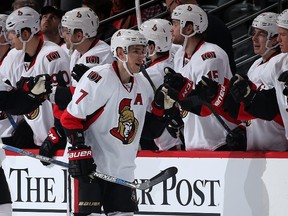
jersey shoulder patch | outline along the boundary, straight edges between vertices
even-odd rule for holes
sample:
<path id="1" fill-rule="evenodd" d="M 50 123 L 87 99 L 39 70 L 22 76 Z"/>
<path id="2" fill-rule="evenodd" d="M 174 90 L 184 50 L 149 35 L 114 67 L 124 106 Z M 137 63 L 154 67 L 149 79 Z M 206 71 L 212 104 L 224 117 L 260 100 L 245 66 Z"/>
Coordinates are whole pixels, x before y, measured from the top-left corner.
<path id="1" fill-rule="evenodd" d="M 50 62 L 59 58 L 60 58 L 60 55 L 58 51 L 53 51 L 55 52 L 51 52 L 47 55 L 46 56 L 47 60 Z"/>
<path id="2" fill-rule="evenodd" d="M 101 74 L 100 76 L 96 71 L 91 71 L 87 76 L 87 78 L 91 81 L 96 82 L 94 83 L 98 83 L 99 79 L 100 81 L 102 77 L 101 78 Z"/>
<path id="3" fill-rule="evenodd" d="M 99 57 L 97 56 L 87 56 L 86 59 L 86 63 L 95 64 L 99 64 Z"/>
<path id="4" fill-rule="evenodd" d="M 202 60 L 204 61 L 208 59 L 215 58 L 216 58 L 216 53 L 213 51 L 209 52 L 207 52 L 201 55 Z"/>

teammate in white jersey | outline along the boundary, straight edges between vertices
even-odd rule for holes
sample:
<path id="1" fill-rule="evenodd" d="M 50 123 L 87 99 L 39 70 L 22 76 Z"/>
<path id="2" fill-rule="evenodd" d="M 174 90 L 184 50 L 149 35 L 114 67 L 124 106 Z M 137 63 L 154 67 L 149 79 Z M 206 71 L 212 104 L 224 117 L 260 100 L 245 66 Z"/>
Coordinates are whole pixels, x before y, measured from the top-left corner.
<path id="1" fill-rule="evenodd" d="M 98 171 L 130 181 L 134 181 L 135 160 L 144 123 L 145 118 L 153 117 L 146 112 L 151 110 L 151 104 L 154 94 L 152 89 L 146 78 L 139 74 L 140 67 L 146 54 L 146 40 L 144 36 L 137 31 L 123 29 L 116 31 L 111 40 L 111 47 L 113 54 L 117 59 L 114 63 L 93 67 L 84 74 L 77 85 L 72 99 L 61 118 L 61 122 L 66 132 L 68 139 L 72 145 L 68 152 L 69 162 L 69 172 L 74 178 L 74 200 L 78 200 L 78 203 L 73 202 L 74 215 L 89 215 L 90 212 L 99 213 L 102 205 L 107 215 L 134 215 L 134 211 L 137 211 L 137 205 L 136 190 L 98 179 L 94 179 L 92 183 L 85 183 L 84 178 L 88 176 L 97 166 Z M 156 130 L 152 130 L 146 134 L 153 134 Z M 165 123 L 159 122 L 164 129 Z M 81 205 L 81 203 L 87 203 L 88 205 Z"/>
<path id="2" fill-rule="evenodd" d="M 288 10 L 285 10 L 277 17 L 278 35 L 277 39 L 282 53 L 270 59 L 265 68 L 262 72 L 261 79 L 264 86 L 269 89 L 275 89 L 274 93 L 270 91 L 266 91 L 264 90 L 255 92 L 253 88 L 248 81 L 240 77 L 234 80 L 233 88 L 236 85 L 235 95 L 244 102 L 245 106 L 245 110 L 254 116 L 259 118 L 271 120 L 278 114 L 279 110 L 284 124 L 285 130 L 285 135 L 287 140 L 288 136 L 288 121 L 287 104 L 286 97 L 282 93 L 287 94 L 287 90 L 285 90 L 285 86 L 287 86 L 287 79 L 288 75 L 287 71 L 288 51 Z M 276 96 L 277 101 L 272 99 Z M 281 146 L 285 146 L 285 141 Z M 240 83 L 241 85 L 237 84 Z"/>
<path id="3" fill-rule="evenodd" d="M 109 45 L 97 38 L 97 31 L 99 24 L 98 18 L 94 11 L 87 7 L 83 7 L 74 9 L 65 13 L 61 22 L 62 26 L 61 31 L 63 36 L 65 36 L 65 40 L 69 42 L 73 48 L 74 52 L 71 56 L 70 65 L 70 69 L 74 82 L 72 87 L 59 86 L 53 91 L 55 102 L 63 111 L 70 101 L 76 85 L 83 73 L 93 66 L 105 64 L 113 62 L 113 56 Z M 65 140 L 63 137 L 64 134 L 59 134 L 54 130 L 52 134 L 54 139 L 47 139 L 40 148 L 40 154 L 52 158 L 56 150 L 55 146 L 59 145 L 58 140 Z M 49 165 L 45 162 L 41 163 L 45 165 Z M 58 137 L 62 137 L 62 138 L 58 139 Z"/>
<path id="4" fill-rule="evenodd" d="M 2 81 L 0 79 L 0 111 L 5 111 L 15 115 L 23 114 L 28 113 L 38 107 L 43 101 L 43 96 L 49 94 L 51 91 L 51 81 L 49 75 L 42 75 L 31 79 L 25 83 L 26 88 L 16 90 Z M 0 183 L 1 187 L 0 206 L 0 215 L 11 216 L 12 214 L 11 198 L 9 189 L 4 172 L 2 168 L 2 162 L 5 158 L 5 153 L 3 149 L 0 149 Z M 3 141 L 0 139 L 1 143 Z"/>
<path id="5" fill-rule="evenodd" d="M 74 50 L 71 56 L 70 65 L 70 71 L 73 71 L 74 66 L 77 64 L 83 64 L 90 68 L 98 65 L 109 64 L 113 62 L 113 57 L 109 45 L 103 41 L 97 38 L 97 32 L 99 25 L 99 19 L 95 12 L 91 8 L 85 7 L 80 7 L 67 12 L 66 12 L 61 21 L 62 27 L 62 34 L 69 43 L 71 47 L 69 48 Z"/>
<path id="6" fill-rule="evenodd" d="M 21 87 L 27 78 L 42 74 L 50 74 L 53 84 L 65 85 L 69 85 L 71 81 L 71 77 L 69 71 L 69 60 L 67 54 L 57 45 L 49 41 L 44 41 L 42 36 L 39 35 L 40 27 L 40 15 L 33 9 L 29 7 L 22 7 L 12 12 L 8 17 L 6 23 L 6 28 L 8 32 L 8 38 L 13 46 L 18 50 L 23 50 L 16 60 L 15 58 L 15 67 L 11 71 L 12 73 L 21 72 L 21 78 L 18 83 L 18 87 Z M 53 114 L 52 106 L 49 101 L 45 101 L 42 106 L 39 107 L 32 112 L 25 116 L 25 120 L 30 126 L 34 134 L 34 143 L 40 147 L 47 136 L 48 131 L 54 124 L 54 117 L 55 115 L 55 125 L 61 113 L 56 106 L 53 107 L 54 111 L 54 115 Z"/>
<path id="7" fill-rule="evenodd" d="M 278 14 L 271 12 L 264 12 L 255 18 L 250 29 L 250 33 L 253 37 L 252 38 L 254 50 L 254 53 L 262 56 L 254 62 L 247 73 L 247 77 L 243 76 L 245 80 L 249 79 L 250 81 L 249 85 L 255 89 L 254 94 L 260 91 L 271 92 L 270 97 L 266 97 L 274 104 L 276 100 L 275 89 L 274 87 L 263 82 L 267 75 L 265 69 L 269 61 L 276 57 L 281 52 L 277 40 L 277 27 L 276 22 Z M 269 121 L 258 118 L 254 119 L 249 117 L 249 113 L 245 112 L 245 107 L 250 105 L 244 104 L 246 101 L 241 98 L 242 96 L 238 92 L 242 82 L 240 81 L 230 85 L 233 85 L 230 90 L 232 96 L 237 102 L 236 107 L 241 99 L 244 103 L 241 103 L 237 118 L 240 120 L 248 120 L 246 125 L 247 137 L 247 151 L 257 151 L 261 150 L 266 151 L 286 151 L 288 148 L 288 143 L 285 136 L 285 131 L 280 113 L 273 120 Z M 230 105 L 230 107 L 235 107 L 235 105 Z M 235 78 L 230 81 L 235 81 Z M 234 130 L 240 129 L 238 128 Z"/>
<path id="8" fill-rule="evenodd" d="M 150 83 L 155 92 L 164 81 L 165 74 L 163 68 L 168 67 L 173 68 L 173 56 L 170 52 L 172 45 L 172 36 L 171 32 L 172 26 L 171 22 L 164 19 L 151 19 L 144 22 L 140 27 L 139 31 L 144 35 L 148 42 L 149 48 L 148 58 L 151 60 L 151 64 L 149 66 L 146 70 L 146 74 L 143 68 L 141 73 L 148 79 L 150 79 Z M 159 150 L 166 150 L 170 149 L 175 146 L 179 146 L 183 143 L 176 135 L 182 136 L 182 132 L 180 131 L 183 126 L 183 122 L 179 112 L 175 109 L 175 114 L 173 119 L 174 124 L 169 126 L 164 130 L 162 135 L 154 140 L 155 143 Z M 147 143 L 152 143 L 148 140 L 144 140 L 142 137 L 141 142 L 141 146 L 142 150 L 144 149 L 153 148 L 153 145 L 149 147 Z"/>
<path id="9" fill-rule="evenodd" d="M 218 46 L 211 43 L 205 42 L 204 38 L 208 23 L 207 14 L 201 8 L 196 5 L 189 4 L 185 4 L 176 7 L 173 11 L 172 16 L 172 21 L 173 25 L 172 32 L 172 37 L 173 43 L 181 44 L 183 48 L 178 50 L 174 57 L 174 70 L 180 73 L 170 73 L 165 76 L 165 85 L 168 89 L 168 95 L 179 103 L 182 109 L 187 111 L 182 113 L 184 124 L 184 135 L 186 150 L 227 150 L 225 138 L 227 133 L 223 127 L 209 110 L 201 106 L 193 107 L 194 102 L 183 103 L 187 96 L 196 92 L 195 85 L 201 80 L 202 76 L 208 77 L 221 84 L 228 82 L 232 75 L 227 54 Z M 228 115 L 222 114 L 226 123 L 230 128 L 234 128 L 236 121 L 228 117 Z M 176 91 L 176 94 L 171 93 Z"/>

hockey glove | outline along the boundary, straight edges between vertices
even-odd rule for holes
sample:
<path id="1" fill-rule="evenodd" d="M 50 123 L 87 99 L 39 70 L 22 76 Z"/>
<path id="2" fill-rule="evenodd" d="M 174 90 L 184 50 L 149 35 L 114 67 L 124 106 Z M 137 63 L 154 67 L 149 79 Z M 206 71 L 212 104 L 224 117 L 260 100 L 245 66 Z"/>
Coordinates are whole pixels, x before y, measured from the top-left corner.
<path id="1" fill-rule="evenodd" d="M 193 82 L 190 80 L 184 77 L 179 73 L 177 73 L 172 69 L 168 67 L 167 66 L 164 70 L 166 74 L 164 78 L 164 85 L 166 89 L 167 87 L 167 93 L 173 100 L 180 101 L 186 98 L 192 90 L 193 86 Z"/>
<path id="2" fill-rule="evenodd" d="M 158 116 L 162 117 L 164 114 L 164 110 L 170 109 L 174 104 L 176 102 L 167 95 L 167 89 L 163 86 L 165 85 L 161 85 L 156 91 L 153 102 L 152 103 L 152 113 Z"/>
<path id="3" fill-rule="evenodd" d="M 251 89 L 251 82 L 246 75 L 242 75 L 236 74 L 235 76 L 231 78 L 229 88 L 230 93 L 235 101 L 237 103 L 244 102 L 245 106 L 248 106 L 253 100 L 255 96 L 255 92 Z"/>
<path id="4" fill-rule="evenodd" d="M 212 100 L 214 100 L 218 92 L 218 88 L 219 88 L 218 82 L 214 81 L 213 80 L 208 78 L 204 76 L 202 76 L 202 80 L 198 82 L 199 83 L 195 86 L 195 90 L 201 99 L 210 103 L 211 103 Z"/>
<path id="5" fill-rule="evenodd" d="M 35 98 L 39 98 L 50 93 L 51 93 L 52 86 L 51 83 L 51 79 L 50 75 L 46 74 L 42 74 L 44 75 L 37 75 L 36 77 L 22 78 L 21 79 L 21 80 L 16 83 L 17 88 L 22 90 L 27 93 L 30 97 Z"/>
<path id="6" fill-rule="evenodd" d="M 182 135 L 182 130 L 184 126 L 184 122 L 183 122 L 181 114 L 179 109 L 175 107 L 176 108 L 172 108 L 169 110 L 167 110 L 166 115 L 169 119 L 168 122 L 168 126 L 166 128 L 172 137 L 177 138 L 179 138 L 184 135 Z M 173 115 L 172 113 L 168 114 L 170 113 L 168 112 L 173 112 Z"/>
<path id="7" fill-rule="evenodd" d="M 44 141 L 39 150 L 39 154 L 44 156 L 47 157 L 51 158 L 53 157 L 56 150 L 60 149 L 64 149 L 66 144 L 66 138 L 62 137 L 56 127 L 53 127 L 49 130 L 47 138 Z M 49 163 L 42 161 L 40 162 L 45 166 L 49 165 L 51 163 Z"/>
<path id="8" fill-rule="evenodd" d="M 82 177 L 82 178 L 87 180 L 91 178 L 93 178 L 93 177 L 89 175 L 94 171 L 96 170 L 96 165 L 93 158 L 92 153 L 91 147 L 84 144 L 85 143 L 84 138 L 83 132 L 79 130 L 68 130 L 64 128 L 68 140 L 72 145 L 73 146 L 68 148 L 68 152 L 69 166 L 68 171 L 71 176 L 75 178 Z"/>
<path id="9" fill-rule="evenodd" d="M 59 71 L 56 75 L 56 81 L 58 85 L 59 86 L 63 87 L 67 87 L 70 82 L 70 78 L 68 76 L 66 71 Z"/>
<path id="10" fill-rule="evenodd" d="M 85 72 L 89 70 L 90 68 L 87 66 L 83 64 L 77 64 L 73 67 L 72 71 L 71 76 L 78 82 Z"/>
<path id="11" fill-rule="evenodd" d="M 278 81 L 282 82 L 284 85 L 283 94 L 286 96 L 288 96 L 288 71 L 284 71 L 286 72 L 281 73 L 278 79 Z"/>
<path id="12" fill-rule="evenodd" d="M 69 166 L 68 171 L 71 176 L 75 178 L 82 177 L 88 179 L 86 178 L 93 177 L 89 175 L 96 170 L 96 165 L 93 158 L 92 153 L 91 147 L 83 144 L 79 145 L 73 146 L 68 148 L 68 152 Z"/>
<path id="13" fill-rule="evenodd" d="M 245 127 L 241 125 L 239 126 L 230 131 L 226 137 L 226 143 L 230 150 L 233 151 L 246 151 L 247 147 L 247 146 L 246 127 Z"/>

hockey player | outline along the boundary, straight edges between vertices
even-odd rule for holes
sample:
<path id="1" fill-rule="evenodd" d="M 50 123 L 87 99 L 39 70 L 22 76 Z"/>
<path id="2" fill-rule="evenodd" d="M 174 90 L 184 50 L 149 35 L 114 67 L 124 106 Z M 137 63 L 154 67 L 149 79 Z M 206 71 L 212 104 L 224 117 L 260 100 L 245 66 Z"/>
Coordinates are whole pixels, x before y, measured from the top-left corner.
<path id="1" fill-rule="evenodd" d="M 62 34 L 65 35 L 65 40 L 68 41 L 74 51 L 71 56 L 70 65 L 70 69 L 72 76 L 74 79 L 73 87 L 59 86 L 55 88 L 53 94 L 55 94 L 53 101 L 60 106 L 63 111 L 70 101 L 75 88 L 74 87 L 84 73 L 93 66 L 105 64 L 113 62 L 113 57 L 111 51 L 110 46 L 97 38 L 97 31 L 99 24 L 98 18 L 94 11 L 87 7 L 82 7 L 71 10 L 65 13 L 61 22 L 62 24 Z M 52 158 L 59 144 L 57 141 L 65 140 L 63 138 L 64 134 L 60 134 L 56 133 L 55 137 L 59 137 L 61 135 L 62 139 L 46 139 L 40 148 L 40 154 Z M 49 165 L 45 162 L 41 163 L 45 165 Z"/>
<path id="2" fill-rule="evenodd" d="M 25 84 L 25 89 L 14 89 L 10 86 L 0 80 L 0 110 L 8 112 L 16 115 L 29 113 L 31 111 L 35 110 L 43 101 L 43 97 L 51 92 L 51 83 L 49 75 L 40 75 L 36 77 L 29 79 Z M 3 149 L 0 149 L 0 183 L 1 187 L 0 206 L 0 215 L 12 216 L 11 196 L 4 172 L 2 168 L 2 162 L 5 158 L 5 153 Z"/>
<path id="3" fill-rule="evenodd" d="M 20 50 L 21 54 L 17 56 L 17 59 L 14 59 L 15 64 L 10 73 L 21 73 L 21 78 L 18 83 L 18 87 L 22 87 L 28 77 L 35 76 L 42 74 L 50 74 L 53 84 L 65 85 L 69 85 L 71 81 L 69 70 L 69 59 L 65 52 L 57 45 L 49 41 L 44 41 L 42 36 L 39 35 L 40 27 L 40 15 L 33 9 L 29 7 L 22 7 L 12 12 L 8 17 L 6 23 L 6 28 L 8 32 L 8 38 L 15 49 Z M 56 121 L 62 113 L 54 106 L 54 115 L 50 101 L 45 101 L 42 106 L 25 116 L 25 120 L 30 126 L 34 134 L 34 141 L 36 145 L 40 146 L 46 138 L 49 130 L 54 124 L 57 126 L 59 121 Z M 55 123 L 53 123 L 54 116 L 55 116 Z"/>
<path id="4" fill-rule="evenodd" d="M 265 70 L 270 61 L 277 57 L 280 52 L 279 45 L 277 41 L 277 28 L 276 21 L 278 14 L 271 12 L 266 12 L 257 16 L 253 22 L 249 32 L 252 37 L 253 44 L 255 54 L 262 56 L 254 62 L 248 71 L 247 76 L 242 74 L 238 74 L 231 79 L 229 91 L 225 98 L 224 106 L 230 115 L 240 120 L 244 120 L 246 123 L 232 130 L 227 137 L 227 144 L 232 147 L 232 150 L 246 150 L 282 151 L 286 151 L 288 147 L 282 120 L 282 119 L 278 111 L 277 113 L 278 108 L 276 100 L 275 89 L 272 85 L 267 85 L 267 74 Z M 237 140 L 246 129 L 247 131 L 247 149 L 243 142 L 242 147 L 237 145 L 238 141 Z M 273 118 L 269 117 L 271 114 L 265 116 L 260 113 L 266 113 L 260 110 L 258 105 L 268 108 L 273 107 L 274 111 Z M 266 104 L 262 102 L 259 105 L 259 96 L 265 95 Z M 247 87 L 249 90 L 251 86 L 250 92 L 247 92 Z M 206 83 L 211 82 L 206 79 Z M 210 88 L 209 92 L 213 92 Z M 218 92 L 214 92 L 215 96 Z M 255 116 L 260 118 L 255 119 Z M 256 114 L 252 112 L 255 110 Z"/>
<path id="5" fill-rule="evenodd" d="M 148 50 L 148 57 L 152 62 L 146 70 L 146 74 L 142 68 L 142 74 L 150 80 L 150 84 L 155 90 L 164 82 L 164 78 L 165 74 L 163 68 L 168 67 L 173 68 L 173 57 L 170 52 L 172 45 L 172 36 L 171 32 L 172 26 L 171 22 L 163 19 L 151 19 L 144 22 L 140 27 L 139 31 L 144 35 L 148 42 L 149 49 Z M 177 134 L 182 135 L 182 132 L 179 131 L 182 126 L 183 128 L 183 122 L 179 112 L 175 111 L 175 115 L 173 128 L 171 124 L 164 131 L 162 135 L 154 140 L 155 143 L 160 150 L 166 150 L 179 146 L 184 143 L 178 138 L 177 139 Z M 148 147 L 146 143 L 151 143 L 147 140 L 141 139 L 141 146 L 142 150 Z M 167 129 L 169 129 L 169 133 Z M 170 135 L 173 134 L 173 136 Z"/>
<path id="6" fill-rule="evenodd" d="M 99 25 L 99 21 L 98 17 L 94 11 L 90 8 L 86 7 L 80 7 L 72 10 L 65 13 L 61 22 L 62 26 L 62 34 L 65 35 L 65 40 L 71 44 L 70 50 L 72 48 L 74 51 L 71 56 L 70 67 L 70 71 L 73 71 L 74 66 L 77 64 L 83 64 L 90 68 L 97 65 L 101 65 L 113 62 L 113 57 L 111 53 L 109 45 L 102 41 L 97 38 L 97 32 Z"/>
<path id="7" fill-rule="evenodd" d="M 236 64 L 234 59 L 233 44 L 232 36 L 230 31 L 227 27 L 223 21 L 216 16 L 211 13 L 207 13 L 208 20 L 209 24 L 207 28 L 206 33 L 205 41 L 211 43 L 216 44 L 222 48 L 226 53 L 228 55 L 230 67 L 233 74 L 236 73 Z M 184 4 L 191 4 L 198 5 L 199 0 L 165 0 L 166 5 L 167 9 L 170 13 L 172 15 L 173 10 L 178 6 Z"/>
<path id="8" fill-rule="evenodd" d="M 270 12 L 266 12 L 257 16 L 254 20 L 250 29 L 250 35 L 252 35 L 253 46 L 255 54 L 262 56 L 253 63 L 249 70 L 245 79 L 249 78 L 249 84 L 256 92 L 252 91 L 250 95 L 254 95 L 258 91 L 265 90 L 266 94 L 271 91 L 270 99 L 267 94 L 267 99 L 269 98 L 271 102 L 275 104 L 276 98 L 274 87 L 266 84 L 266 76 L 265 69 L 270 59 L 276 58 L 280 51 L 279 45 L 277 41 L 277 27 L 276 22 L 278 14 Z M 241 95 L 238 94 L 242 82 L 235 77 L 231 81 L 231 94 L 237 102 L 242 101 L 240 108 L 240 111 L 237 118 L 240 120 L 248 120 L 246 125 L 247 137 L 247 151 L 256 151 L 260 150 L 265 151 L 288 151 L 288 143 L 285 136 L 285 131 L 280 114 L 275 116 L 275 118 L 271 121 L 264 120 L 259 118 L 251 119 L 244 110 L 245 109 L 241 106 L 246 103 L 245 107 L 249 106 L 244 98 L 244 101 Z M 249 102 L 249 98 L 247 94 L 247 98 Z"/>
<path id="9" fill-rule="evenodd" d="M 219 83 L 227 82 L 232 75 L 227 55 L 221 48 L 214 44 L 209 43 L 204 41 L 205 32 L 208 25 L 207 15 L 201 8 L 196 5 L 189 4 L 185 4 L 176 7 L 173 11 L 172 16 L 172 37 L 173 43 L 180 44 L 184 47 L 178 50 L 174 58 L 174 69 L 177 73 L 168 68 L 168 73 L 165 77 L 165 87 L 168 88 L 168 95 L 179 103 L 183 109 L 191 112 L 183 112 L 184 130 L 184 135 L 186 150 L 227 150 L 225 143 L 226 132 L 212 113 L 208 110 L 199 106 L 194 109 L 187 108 L 182 102 L 189 94 L 195 91 L 195 85 L 201 80 L 202 76 L 208 77 Z M 223 114 L 225 118 L 226 123 L 230 128 L 234 128 L 236 121 Z M 196 103 L 192 101 L 188 104 Z"/>
<path id="10" fill-rule="evenodd" d="M 100 213 L 102 205 L 106 215 L 134 215 L 134 211 L 138 210 L 137 205 L 136 190 L 98 179 L 94 179 L 92 183 L 85 183 L 85 178 L 97 167 L 98 171 L 130 181 L 134 181 L 135 158 L 138 150 L 139 142 L 144 123 L 144 118 L 152 118 L 152 115 L 146 112 L 151 110 L 151 103 L 154 93 L 148 81 L 144 77 L 139 74 L 140 67 L 146 54 L 146 40 L 144 36 L 137 31 L 121 29 L 115 32 L 111 40 L 111 49 L 117 60 L 111 64 L 94 67 L 87 71 L 80 80 L 77 85 L 72 99 L 61 118 L 61 122 L 66 132 L 69 141 L 72 145 L 68 152 L 69 162 L 69 174 L 74 177 L 73 184 L 74 191 L 73 198 L 79 202 L 73 202 L 74 215 L 88 215 L 93 212 Z M 152 129 L 146 134 L 154 134 L 157 138 L 157 130 Z M 91 203 L 91 205 L 79 205 L 82 203 Z M 164 129 L 165 123 L 159 122 Z M 157 121 L 154 122 L 154 128 Z"/>

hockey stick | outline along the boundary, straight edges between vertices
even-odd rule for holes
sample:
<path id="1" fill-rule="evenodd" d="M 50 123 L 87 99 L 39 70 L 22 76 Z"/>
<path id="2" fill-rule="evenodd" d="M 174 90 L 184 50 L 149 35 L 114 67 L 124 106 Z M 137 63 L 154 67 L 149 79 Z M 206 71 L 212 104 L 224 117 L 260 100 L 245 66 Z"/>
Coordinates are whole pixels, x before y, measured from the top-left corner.
<path id="1" fill-rule="evenodd" d="M 91 177 L 96 177 L 101 179 L 107 181 L 118 184 L 135 189 L 144 190 L 145 190 L 159 183 L 164 181 L 173 176 L 177 174 L 178 170 L 176 167 L 169 167 L 158 174 L 152 178 L 140 183 L 129 182 L 125 180 L 95 171 L 90 174 Z M 0 143 L 0 148 L 20 154 L 40 160 L 46 162 L 68 168 L 68 163 L 51 158 L 40 155 L 11 146 Z"/>

